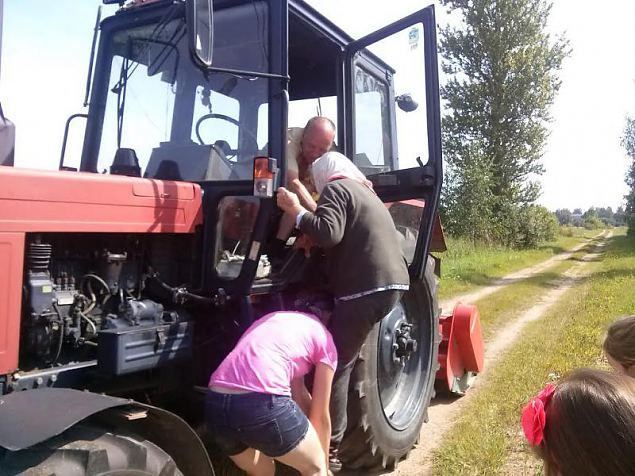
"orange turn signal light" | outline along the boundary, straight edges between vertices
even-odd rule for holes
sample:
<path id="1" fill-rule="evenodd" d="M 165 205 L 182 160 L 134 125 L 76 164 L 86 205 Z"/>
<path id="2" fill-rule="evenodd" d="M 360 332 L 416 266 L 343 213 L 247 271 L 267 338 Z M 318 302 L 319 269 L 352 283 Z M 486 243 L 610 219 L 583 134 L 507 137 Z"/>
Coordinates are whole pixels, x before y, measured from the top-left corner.
<path id="1" fill-rule="evenodd" d="M 273 179 L 274 174 L 275 170 L 275 159 L 271 159 L 267 157 L 256 157 L 254 160 L 254 179 Z M 273 164 L 271 163 L 273 160 Z"/>
<path id="2" fill-rule="evenodd" d="M 254 169 L 253 177 L 254 185 L 253 190 L 254 196 L 265 197 L 273 197 L 274 179 L 277 169 L 277 163 L 276 159 L 265 157 L 254 157 Z"/>

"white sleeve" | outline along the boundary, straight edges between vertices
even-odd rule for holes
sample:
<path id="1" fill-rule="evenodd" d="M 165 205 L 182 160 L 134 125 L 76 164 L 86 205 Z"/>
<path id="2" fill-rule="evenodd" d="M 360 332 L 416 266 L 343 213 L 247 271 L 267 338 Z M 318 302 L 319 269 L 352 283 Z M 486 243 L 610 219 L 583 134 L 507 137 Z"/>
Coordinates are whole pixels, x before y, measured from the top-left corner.
<path id="1" fill-rule="evenodd" d="M 295 224 L 296 228 L 299 228 L 300 222 L 305 213 L 307 213 L 307 211 L 306 209 L 302 209 L 297 215 L 295 220 Z"/>

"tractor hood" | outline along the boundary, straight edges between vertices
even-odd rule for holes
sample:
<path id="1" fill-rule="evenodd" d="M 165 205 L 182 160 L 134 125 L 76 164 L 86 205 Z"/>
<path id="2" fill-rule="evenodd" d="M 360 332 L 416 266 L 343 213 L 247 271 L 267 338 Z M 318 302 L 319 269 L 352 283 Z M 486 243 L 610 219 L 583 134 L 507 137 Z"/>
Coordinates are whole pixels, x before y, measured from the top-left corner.
<path id="1" fill-rule="evenodd" d="M 0 232 L 88 232 L 193 233 L 196 226 L 202 223 L 202 194 L 199 186 L 192 183 L 76 172 L 41 171 L 0 167 Z"/>

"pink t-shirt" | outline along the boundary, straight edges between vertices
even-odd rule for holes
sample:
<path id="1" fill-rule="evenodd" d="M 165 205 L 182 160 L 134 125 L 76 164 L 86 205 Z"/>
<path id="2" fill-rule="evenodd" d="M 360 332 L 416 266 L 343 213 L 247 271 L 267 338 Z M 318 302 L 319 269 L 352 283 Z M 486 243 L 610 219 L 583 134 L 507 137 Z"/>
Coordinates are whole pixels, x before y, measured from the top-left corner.
<path id="1" fill-rule="evenodd" d="M 236 346 L 213 373 L 210 378 L 209 384 L 223 387 L 277 395 L 291 395 L 290 384 L 292 380 L 304 376 L 318 363 L 324 363 L 335 370 L 337 362 L 337 353 L 331 334 L 321 322 L 313 315 L 296 312 L 281 311 L 268 314 L 253 323 L 240 339 Z"/>

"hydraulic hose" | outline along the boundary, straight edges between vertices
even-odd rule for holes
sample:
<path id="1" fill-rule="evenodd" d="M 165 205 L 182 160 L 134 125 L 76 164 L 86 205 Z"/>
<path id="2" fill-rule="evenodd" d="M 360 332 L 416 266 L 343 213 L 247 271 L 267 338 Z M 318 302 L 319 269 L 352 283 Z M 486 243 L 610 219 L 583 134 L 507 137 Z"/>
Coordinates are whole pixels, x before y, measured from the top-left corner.
<path id="1" fill-rule="evenodd" d="M 61 316 L 61 314 L 58 308 L 56 303 L 53 303 L 53 307 L 59 319 L 60 323 L 59 335 L 57 344 L 56 355 L 50 365 L 54 365 L 58 360 L 61 353 L 63 341 L 64 339 L 65 323 Z"/>
<path id="2" fill-rule="evenodd" d="M 177 304 L 181 305 L 188 303 L 211 306 L 216 302 L 212 299 L 189 292 L 185 287 L 172 287 L 160 280 L 156 274 L 151 274 L 146 280 L 146 291 L 151 293 L 154 291 L 158 298 L 163 297 L 163 300 L 168 300 L 173 304 Z"/>

